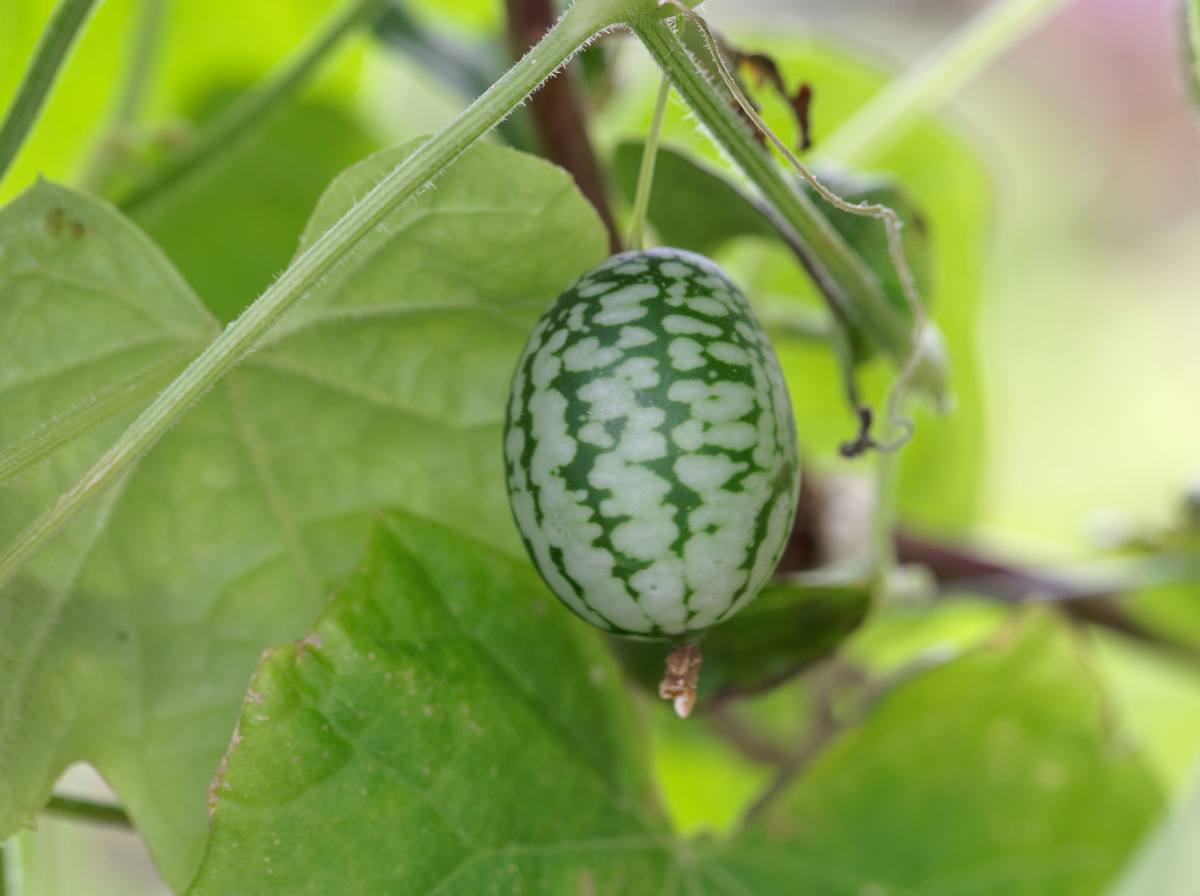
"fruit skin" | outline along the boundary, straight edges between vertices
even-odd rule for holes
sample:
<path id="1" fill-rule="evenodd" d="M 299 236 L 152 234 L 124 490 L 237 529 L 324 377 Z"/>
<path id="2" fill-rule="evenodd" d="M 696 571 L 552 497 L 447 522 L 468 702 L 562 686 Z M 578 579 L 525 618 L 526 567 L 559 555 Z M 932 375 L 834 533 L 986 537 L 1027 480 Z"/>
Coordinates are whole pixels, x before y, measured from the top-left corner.
<path id="1" fill-rule="evenodd" d="M 535 326 L 514 375 L 505 431 L 504 450 L 512 512 L 531 558 L 549 587 L 571 610 L 601 629 L 623 635 L 680 639 L 693 636 L 734 614 L 751 600 L 774 571 L 791 529 L 799 484 L 799 464 L 790 403 L 774 352 L 741 292 L 711 260 L 676 248 L 617 254 L 585 274 L 560 295 Z"/>

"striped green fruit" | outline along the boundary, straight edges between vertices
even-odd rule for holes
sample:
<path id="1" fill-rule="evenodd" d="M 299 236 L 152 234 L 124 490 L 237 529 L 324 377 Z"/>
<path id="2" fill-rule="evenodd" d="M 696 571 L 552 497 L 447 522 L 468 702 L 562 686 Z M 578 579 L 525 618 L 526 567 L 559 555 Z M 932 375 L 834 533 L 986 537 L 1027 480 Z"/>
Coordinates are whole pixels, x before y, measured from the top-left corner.
<path id="1" fill-rule="evenodd" d="M 530 556 L 549 587 L 575 613 L 604 630 L 624 635 L 682 639 L 727 619 L 752 600 L 775 569 L 791 528 L 799 483 L 799 468 L 791 407 L 775 355 L 742 293 L 711 260 L 679 249 L 656 249 L 618 254 L 582 276 L 557 299 L 535 327 L 514 374 L 505 435 L 505 456 L 511 508 Z"/>

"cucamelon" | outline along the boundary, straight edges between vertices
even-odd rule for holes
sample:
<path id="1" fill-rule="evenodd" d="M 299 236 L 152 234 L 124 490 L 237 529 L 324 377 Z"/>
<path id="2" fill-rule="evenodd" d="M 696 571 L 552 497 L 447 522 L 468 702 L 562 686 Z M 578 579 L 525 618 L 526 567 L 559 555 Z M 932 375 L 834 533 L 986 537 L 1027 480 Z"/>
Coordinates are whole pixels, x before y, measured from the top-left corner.
<path id="1" fill-rule="evenodd" d="M 624 635 L 685 640 L 731 616 L 752 600 L 774 571 L 789 535 L 799 486 L 799 465 L 790 403 L 775 354 L 742 293 L 711 260 L 689 252 L 665 248 L 617 254 L 580 277 L 548 309 L 532 332 L 513 378 L 504 442 L 508 489 L 514 517 L 530 556 L 549 587 L 572 611 L 603 630 Z"/>

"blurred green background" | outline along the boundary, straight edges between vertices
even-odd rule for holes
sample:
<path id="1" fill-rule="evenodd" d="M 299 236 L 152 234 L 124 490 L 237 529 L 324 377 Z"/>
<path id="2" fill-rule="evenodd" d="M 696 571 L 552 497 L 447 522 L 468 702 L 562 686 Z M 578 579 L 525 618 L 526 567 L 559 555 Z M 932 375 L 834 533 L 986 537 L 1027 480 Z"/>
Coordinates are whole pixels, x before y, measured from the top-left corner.
<path id="1" fill-rule="evenodd" d="M 920 167 L 899 147 L 891 161 L 917 195 L 939 204 L 945 219 L 984 224 L 978 245 L 968 241 L 939 261 L 942 284 L 979 282 L 978 309 L 952 343 L 954 362 L 979 383 L 961 392 L 957 430 L 928 420 L 929 440 L 957 438 L 961 457 L 942 449 L 937 460 L 954 489 L 953 500 L 911 486 L 903 495 L 902 516 L 922 528 L 1035 564 L 1059 565 L 1095 557 L 1107 541 L 1170 524 L 1186 491 L 1200 482 L 1200 126 L 1182 78 L 1177 4 L 1169 0 L 1073 0 L 1041 30 L 970 83 L 940 114 L 952 134 L 935 158 L 957 159 L 952 143 L 965 140 L 981 166 Z M 435 129 L 464 104 L 463 95 L 421 62 L 364 37 L 349 41 L 289 113 L 172 203 L 139 211 L 137 218 L 221 314 L 231 318 L 291 256 L 304 219 L 331 176 L 368 152 Z M 128 167 L 170 145 L 271 69 L 335 5 L 325 0 L 173 0 L 162 17 L 164 48 L 143 111 L 151 127 L 130 130 L 113 150 L 107 177 L 119 184 Z M 749 48 L 771 43 L 794 78 L 812 79 L 817 140 L 829 130 L 821 110 L 846 104 L 854 91 L 840 84 L 823 91 L 822 71 L 837 71 L 844 53 L 879 71 L 902 71 L 983 6 L 963 0 L 810 0 L 804 3 L 712 0 L 705 13 Z M 98 176 L 86 165 L 110 118 L 117 71 L 139 6 L 131 0 L 107 0 L 97 12 L 0 194 L 5 202 L 39 176 L 71 182 Z M 1200 678 L 1194 668 L 1110 637 L 1101 641 L 1096 667 L 1166 794 L 1186 794 L 1200 742 Z M 165 894 L 135 835 L 47 817 L 22 842 L 34 870 L 31 894 Z M 679 729 L 648 710 L 671 814 L 685 831 L 726 825 L 769 773 L 697 729 Z M 989 631 L 1001 610 L 964 602 L 934 611 L 898 609 L 875 620 L 849 647 L 853 654 L 885 667 L 936 643 L 972 641 Z M 633 42 L 615 41 L 610 101 L 597 113 L 592 134 L 602 152 L 641 132 L 656 80 Z M 482 67 L 504 58 L 502 7 L 485 1 L 444 5 L 424 0 L 408 5 L 419 21 L 445 37 L 471 42 Z M 0 6 L 0 103 L 10 96 L 53 4 L 42 0 L 8 0 Z M 734 247 L 724 261 L 768 289 L 803 289 L 786 276 L 773 281 L 771 263 L 747 245 Z M 752 709 L 764 718 L 788 718 L 805 699 L 802 688 L 780 691 Z M 855 470 L 830 456 L 846 422 L 835 418 L 818 452 L 827 473 Z M 61 791 L 103 796 L 103 783 L 78 767 L 63 780 Z M 796 370 L 826 369 L 803 350 L 780 346 Z M 1200 617 L 1195 589 L 1181 598 L 1188 619 Z M 232 223 L 218 234 L 203 225 L 220 215 Z"/>

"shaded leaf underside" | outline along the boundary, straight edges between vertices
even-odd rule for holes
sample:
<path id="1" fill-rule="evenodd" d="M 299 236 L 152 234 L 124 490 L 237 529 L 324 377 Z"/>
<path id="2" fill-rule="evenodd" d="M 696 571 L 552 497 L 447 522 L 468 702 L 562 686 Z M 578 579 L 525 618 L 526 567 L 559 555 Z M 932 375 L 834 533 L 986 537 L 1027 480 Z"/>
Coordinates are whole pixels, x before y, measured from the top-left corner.
<path id="1" fill-rule="evenodd" d="M 461 527 L 508 551 L 518 551 L 504 498 L 499 446 L 503 399 L 511 369 L 532 321 L 567 281 L 604 255 L 604 232 L 565 174 L 538 160 L 493 146 L 477 146 L 419 199 L 401 208 L 240 366 L 190 412 L 133 471 L 95 503 L 3 593 L 0 606 L 0 833 L 31 820 L 60 771 L 74 759 L 92 762 L 117 790 L 172 884 L 187 883 L 204 840 L 204 791 L 226 743 L 248 675 L 261 649 L 305 632 L 335 584 L 360 556 L 371 518 L 383 506 L 403 507 Z M 109 207 L 44 183 L 0 214 L 0 443 L 8 443 L 169 353 L 191 354 L 215 326 L 158 250 Z M 120 433 L 132 408 L 81 435 L 2 489 L 0 540 L 10 539 Z M 411 145 L 374 156 L 335 181 L 313 217 L 309 232 L 318 233 L 410 150 Z"/>

